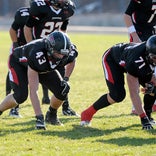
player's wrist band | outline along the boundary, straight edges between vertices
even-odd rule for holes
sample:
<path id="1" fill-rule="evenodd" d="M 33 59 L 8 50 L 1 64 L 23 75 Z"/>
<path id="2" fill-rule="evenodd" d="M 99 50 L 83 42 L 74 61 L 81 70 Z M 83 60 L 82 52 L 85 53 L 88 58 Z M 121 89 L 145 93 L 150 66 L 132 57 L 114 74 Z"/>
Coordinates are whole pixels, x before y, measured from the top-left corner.
<path id="1" fill-rule="evenodd" d="M 128 27 L 128 31 L 130 34 L 134 32 L 136 32 L 135 28 L 132 24 L 132 26 Z"/>

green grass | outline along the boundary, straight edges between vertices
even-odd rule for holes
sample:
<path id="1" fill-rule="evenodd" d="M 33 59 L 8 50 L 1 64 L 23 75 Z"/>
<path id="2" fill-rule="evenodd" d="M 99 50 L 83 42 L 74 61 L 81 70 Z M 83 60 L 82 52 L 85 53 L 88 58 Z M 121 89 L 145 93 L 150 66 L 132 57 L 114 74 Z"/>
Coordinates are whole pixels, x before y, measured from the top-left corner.
<path id="1" fill-rule="evenodd" d="M 156 130 L 146 131 L 141 130 L 140 120 L 138 117 L 129 115 L 131 110 L 131 102 L 129 96 L 129 92 L 123 102 L 122 102 L 101 110 L 94 116 L 92 123 L 92 127 L 79 127 L 80 119 L 75 117 L 66 117 L 61 114 L 61 107 L 58 113 L 61 121 L 64 123 L 64 126 L 57 126 L 47 125 L 47 131 L 34 130 L 35 123 L 34 112 L 31 105 L 30 99 L 28 97 L 27 101 L 20 106 L 20 112 L 23 118 L 18 119 L 14 119 L 8 116 L 9 110 L 3 113 L 3 114 L 0 118 L 0 156 L 44 156 L 42 155 L 49 156 L 94 156 L 156 156 L 156 150 L 155 146 L 156 142 Z M 69 97 L 72 108 L 80 113 L 89 106 L 103 94 L 107 92 L 107 87 L 104 80 L 101 62 L 101 58 L 105 50 L 116 43 L 129 41 L 127 35 L 107 35 L 75 34 L 73 33 L 68 35 L 72 38 L 70 39 L 78 46 L 79 54 L 75 70 L 70 80 L 71 90 Z M 0 86 L 0 95 L 1 101 L 5 96 L 5 79 L 7 72 L 7 61 L 10 45 L 11 43 L 8 32 L 1 32 L 0 37 L 0 73 L 1 77 Z M 41 105 L 43 112 L 45 113 L 49 105 Z M 41 100 L 42 96 L 41 87 L 40 86 L 39 94 Z M 155 114 L 152 116 L 156 118 Z"/>

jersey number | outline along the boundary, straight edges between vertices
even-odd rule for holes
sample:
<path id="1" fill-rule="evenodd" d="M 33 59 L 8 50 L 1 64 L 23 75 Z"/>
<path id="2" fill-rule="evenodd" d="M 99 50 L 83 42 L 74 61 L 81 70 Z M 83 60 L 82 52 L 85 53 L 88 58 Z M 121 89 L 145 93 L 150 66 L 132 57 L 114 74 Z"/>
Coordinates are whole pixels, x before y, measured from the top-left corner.
<path id="1" fill-rule="evenodd" d="M 35 0 L 35 1 L 37 5 L 37 6 L 41 6 L 46 5 L 45 1 L 43 0 Z"/>
<path id="2" fill-rule="evenodd" d="M 142 57 L 139 57 L 139 60 L 136 60 L 135 63 L 141 63 L 141 65 L 139 67 L 140 70 L 144 65 L 145 67 L 145 63 Z"/>
<path id="3" fill-rule="evenodd" d="M 156 13 L 156 5 L 153 5 L 152 8 L 153 11 L 154 9 L 154 12 L 149 19 L 148 22 L 149 23 L 153 20 Z"/>
<path id="4" fill-rule="evenodd" d="M 29 16 L 29 14 L 28 9 L 22 9 L 20 10 L 21 16 Z"/>
<path id="5" fill-rule="evenodd" d="M 36 54 L 36 58 L 38 61 L 38 62 L 40 65 L 46 62 L 46 59 L 43 53 L 44 52 L 37 52 Z"/>
<path id="6" fill-rule="evenodd" d="M 40 36 L 41 38 L 45 37 L 52 32 L 58 29 L 59 29 L 62 24 L 62 22 L 56 22 L 58 23 L 52 22 L 46 22 L 44 26 L 45 27 L 42 31 Z"/>

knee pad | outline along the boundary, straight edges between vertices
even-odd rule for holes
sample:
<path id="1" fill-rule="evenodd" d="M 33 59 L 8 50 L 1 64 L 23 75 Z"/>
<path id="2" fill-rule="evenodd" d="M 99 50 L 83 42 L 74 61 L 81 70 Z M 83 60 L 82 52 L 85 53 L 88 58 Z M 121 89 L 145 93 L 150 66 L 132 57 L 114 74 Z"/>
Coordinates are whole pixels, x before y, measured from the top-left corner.
<path id="1" fill-rule="evenodd" d="M 28 97 L 28 93 L 25 93 L 21 91 L 22 92 L 14 92 L 13 96 L 17 103 L 20 104 L 26 101 L 27 97 Z"/>
<path id="2" fill-rule="evenodd" d="M 64 101 L 67 97 L 67 95 L 62 95 L 61 92 L 55 92 L 54 94 L 56 98 L 57 98 L 62 101 Z"/>
<path id="3" fill-rule="evenodd" d="M 62 80 L 60 86 L 54 93 L 55 97 L 56 97 L 61 100 L 64 101 L 67 97 L 68 93 L 70 89 L 70 87 L 68 83 L 68 81 L 67 83 L 64 79 L 63 82 Z"/>
<path id="4" fill-rule="evenodd" d="M 111 91 L 110 96 L 114 101 L 119 102 L 123 101 L 126 95 L 126 94 L 125 90 L 121 91 L 118 91 L 112 92 Z"/>

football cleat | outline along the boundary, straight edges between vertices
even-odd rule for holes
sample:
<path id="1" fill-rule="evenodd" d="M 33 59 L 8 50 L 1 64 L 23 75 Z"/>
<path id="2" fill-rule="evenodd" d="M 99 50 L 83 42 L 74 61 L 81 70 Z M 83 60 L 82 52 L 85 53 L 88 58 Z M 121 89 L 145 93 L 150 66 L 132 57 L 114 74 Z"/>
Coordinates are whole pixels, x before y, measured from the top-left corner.
<path id="1" fill-rule="evenodd" d="M 22 117 L 19 113 L 19 108 L 12 108 L 9 113 L 9 116 L 16 118 L 22 118 Z"/>
<path id="2" fill-rule="evenodd" d="M 65 108 L 62 109 L 62 114 L 66 116 L 75 116 L 79 117 L 81 116 L 69 107 Z"/>
<path id="3" fill-rule="evenodd" d="M 81 121 L 80 124 L 81 126 L 86 127 L 91 126 L 91 123 L 88 121 Z"/>
<path id="4" fill-rule="evenodd" d="M 48 123 L 52 125 L 63 125 L 57 117 L 57 114 L 56 113 L 52 113 L 49 111 L 47 111 L 45 120 L 47 124 Z"/>

